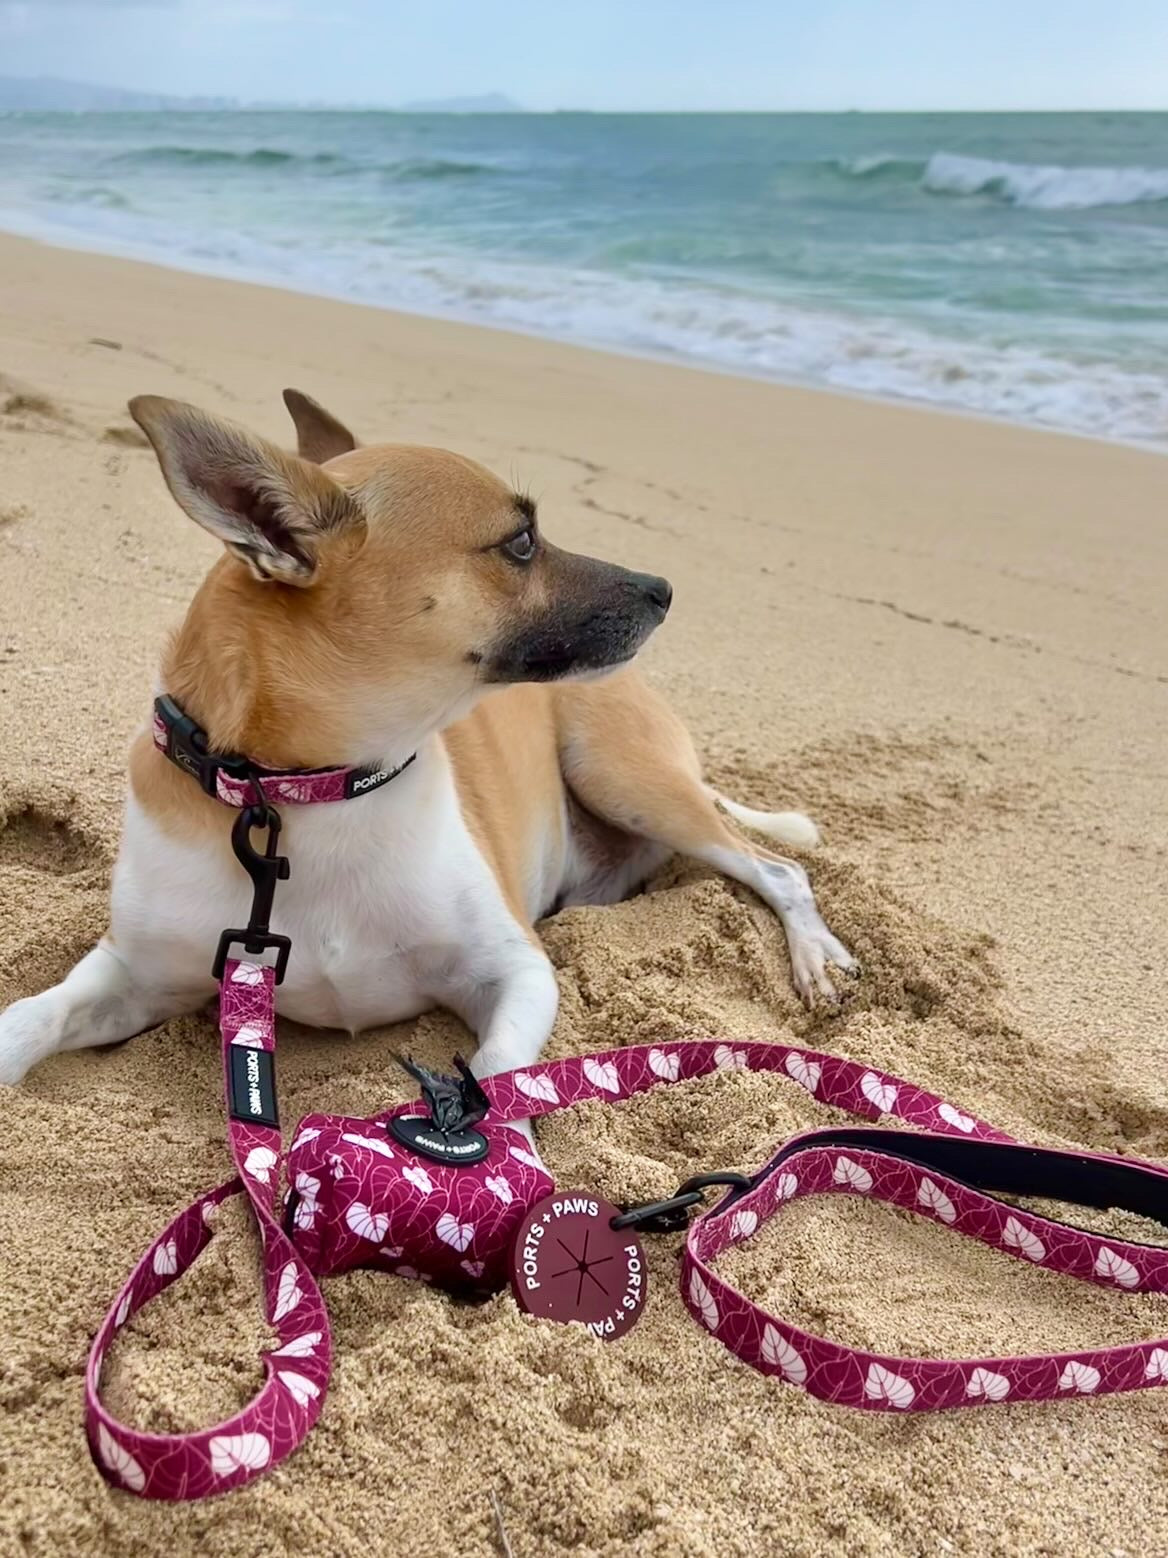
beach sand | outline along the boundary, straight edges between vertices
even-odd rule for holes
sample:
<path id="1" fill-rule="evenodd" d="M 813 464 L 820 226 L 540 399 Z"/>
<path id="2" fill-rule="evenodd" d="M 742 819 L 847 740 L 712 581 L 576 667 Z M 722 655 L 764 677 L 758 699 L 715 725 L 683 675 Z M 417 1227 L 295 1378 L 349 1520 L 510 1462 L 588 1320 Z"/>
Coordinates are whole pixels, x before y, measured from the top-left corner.
<path id="1" fill-rule="evenodd" d="M 808 810 L 826 841 L 808 862 L 825 915 L 866 968 L 842 1013 L 806 1015 L 795 1002 L 780 925 L 741 888 L 680 863 L 624 906 L 565 912 L 544 927 L 563 997 L 550 1055 L 693 1034 L 796 1040 L 889 1068 L 1028 1138 L 1168 1158 L 1168 848 L 1167 459 L 1135 450 L 667 366 L 0 239 L 0 1005 L 55 981 L 103 929 L 128 739 L 148 708 L 155 656 L 217 548 L 177 511 L 123 407 L 139 391 L 184 397 L 290 443 L 280 389 L 294 384 L 323 401 L 364 437 L 439 443 L 531 486 L 552 539 L 672 578 L 677 604 L 644 661 L 690 723 L 712 780 L 751 804 Z M 89 1339 L 128 1268 L 172 1213 L 228 1174 L 215 1025 L 208 1012 L 118 1047 L 58 1057 L 0 1098 L 0 1555 L 488 1554 L 502 1551 L 488 1497 L 497 1494 L 514 1554 L 1142 1554 L 1168 1551 L 1168 1396 L 1154 1393 L 902 1419 L 837 1410 L 741 1367 L 689 1318 L 676 1291 L 676 1236 L 650 1238 L 651 1297 L 642 1323 L 618 1346 L 520 1318 L 508 1294 L 478 1308 L 369 1272 L 327 1282 L 338 1359 L 328 1404 L 305 1449 L 254 1488 L 202 1506 L 150 1506 L 110 1491 L 91 1467 L 81 1428 L 81 1377 Z M 875 1204 L 806 1202 L 726 1264 L 757 1298 L 849 1342 L 937 1355 L 1067 1348 L 1168 1333 L 1168 1304 L 1059 1280 Z M 667 1193 L 691 1171 L 756 1167 L 788 1132 L 826 1117 L 785 1079 L 721 1075 L 612 1108 L 587 1106 L 541 1127 L 541 1146 L 559 1180 L 621 1199 Z M 135 1322 L 106 1365 L 111 1403 L 146 1427 L 200 1426 L 230 1411 L 259 1381 L 255 1257 L 243 1214 L 235 1211 L 194 1272 Z M 287 1027 L 279 1059 L 285 1124 L 322 1106 L 364 1115 L 412 1093 L 389 1054 L 401 1044 L 440 1064 L 464 1038 L 453 1019 L 440 1014 L 352 1040 Z"/>

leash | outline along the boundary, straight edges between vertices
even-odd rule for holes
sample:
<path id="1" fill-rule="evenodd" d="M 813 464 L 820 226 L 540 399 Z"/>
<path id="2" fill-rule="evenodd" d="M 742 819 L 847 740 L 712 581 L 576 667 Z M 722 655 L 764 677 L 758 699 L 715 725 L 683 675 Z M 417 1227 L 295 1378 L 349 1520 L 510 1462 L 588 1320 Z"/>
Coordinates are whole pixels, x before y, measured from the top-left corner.
<path id="1" fill-rule="evenodd" d="M 996 1195 L 1039 1195 L 1099 1208 L 1119 1207 L 1168 1224 L 1168 1176 L 1157 1164 L 1027 1146 L 910 1082 L 843 1058 L 777 1043 L 676 1041 L 557 1060 L 483 1081 L 494 1124 L 545 1114 L 588 1099 L 610 1101 L 724 1070 L 769 1071 L 783 1076 L 825 1104 L 872 1121 L 885 1114 L 918 1131 L 839 1126 L 800 1134 L 688 1226 L 681 1262 L 681 1294 L 694 1317 L 737 1358 L 828 1402 L 868 1410 L 914 1411 L 1127 1391 L 1168 1383 L 1168 1338 L 1065 1354 L 947 1360 L 889 1357 L 819 1338 L 766 1311 L 713 1269 L 713 1261 L 801 1196 L 844 1193 L 870 1197 L 924 1216 L 1021 1260 L 1120 1291 L 1168 1293 L 1168 1250 L 1100 1236 L 1004 1203 Z M 275 1220 L 272 1210 L 284 1154 L 277 1126 L 231 1120 L 228 1138 L 238 1174 L 182 1212 L 144 1253 L 97 1333 L 86 1374 L 87 1433 L 96 1458 L 109 1481 L 152 1499 L 191 1499 L 240 1487 L 300 1446 L 319 1414 L 330 1373 L 331 1339 L 327 1313 L 313 1272 Z M 213 1236 L 206 1219 L 212 1208 L 244 1191 L 260 1227 L 267 1317 L 278 1345 L 263 1355 L 267 1380 L 250 1403 L 225 1423 L 192 1434 L 146 1434 L 115 1421 L 98 1397 L 102 1362 L 116 1334 L 136 1312 L 185 1272 Z M 238 1052 L 271 1058 L 275 1043 L 273 970 L 246 959 L 228 959 L 222 993 L 221 1028 L 229 1097 Z M 626 1212 L 632 1226 L 653 1227 L 700 1199 L 700 1190 L 682 1188 L 681 1195 Z M 370 1122 L 304 1121 L 301 1134 L 321 1130 L 321 1123 L 384 1125 L 395 1115 L 389 1111 Z M 269 1101 L 261 1082 L 257 1108 Z"/>
<path id="2" fill-rule="evenodd" d="M 834 1404 L 869 1410 L 915 1411 L 1118 1392 L 1168 1384 L 1168 1338 L 1071 1353 L 949 1361 L 885 1356 L 820 1338 L 765 1311 L 712 1268 L 717 1255 L 749 1238 L 788 1204 L 807 1195 L 848 1194 L 874 1199 L 926 1218 L 1022 1261 L 1115 1290 L 1168 1293 L 1168 1248 L 1104 1237 L 1001 1201 L 999 1195 L 1045 1197 L 1085 1207 L 1128 1210 L 1168 1226 L 1168 1170 L 1144 1160 L 1027 1145 L 910 1082 L 838 1056 L 767 1042 L 681 1041 L 562 1060 L 489 1079 L 493 1118 L 498 1122 L 539 1115 L 589 1099 L 617 1100 L 660 1084 L 685 1081 L 719 1070 L 776 1071 L 824 1104 L 871 1121 L 886 1115 L 916 1130 L 842 1126 L 799 1133 L 752 1176 L 700 1176 L 667 1200 L 627 1210 L 621 1224 L 668 1232 L 701 1197 L 701 1182 L 736 1180 L 718 1204 L 689 1223 L 681 1259 L 681 1290 L 690 1313 L 740 1360 Z"/>
<path id="3" fill-rule="evenodd" d="M 741 1361 L 837 1406 L 903 1412 L 1105 1394 L 1168 1385 L 1168 1338 L 1061 1354 L 945 1360 L 885 1356 L 820 1338 L 766 1311 L 716 1271 L 712 1262 L 802 1196 L 845 1193 L 884 1201 L 1033 1265 L 1118 1291 L 1168 1293 L 1168 1248 L 1097 1235 L 1011 1204 L 1001 1196 L 1039 1196 L 1099 1209 L 1120 1208 L 1168 1225 L 1168 1170 L 1141 1159 L 1027 1145 L 911 1082 L 844 1058 L 780 1043 L 678 1040 L 547 1062 L 482 1080 L 474 1132 L 455 1119 L 428 1144 L 417 1105 L 393 1109 L 364 1122 L 320 1114 L 303 1120 L 286 1152 L 279 1126 L 275 1079 L 275 992 L 287 962 L 288 942 L 268 928 L 275 883 L 287 876 L 287 861 L 278 855 L 279 817 L 263 804 L 245 806 L 233 828 L 233 847 L 256 887 L 249 926 L 223 932 L 216 959 L 229 1146 L 237 1174 L 181 1212 L 146 1250 L 108 1311 L 91 1347 L 85 1378 L 86 1433 L 95 1462 L 112 1485 L 150 1499 L 189 1500 L 238 1488 L 279 1463 L 303 1442 L 321 1411 L 331 1369 L 332 1333 L 316 1277 L 362 1265 L 489 1292 L 526 1213 L 554 1188 L 549 1174 L 506 1125 L 590 1100 L 611 1102 L 720 1071 L 772 1071 L 822 1103 L 869 1123 L 805 1131 L 788 1140 L 755 1175 L 698 1175 L 665 1200 L 624 1208 L 611 1225 L 657 1233 L 686 1229 L 680 1272 L 683 1301 L 698 1322 Z M 99 1398 L 102 1370 L 110 1347 L 128 1320 L 187 1271 L 214 1235 L 214 1208 L 238 1193 L 247 1195 L 261 1238 L 265 1314 L 277 1344 L 262 1354 L 265 1381 L 248 1405 L 216 1427 L 176 1434 L 143 1433 L 116 1420 Z M 686 1221 L 711 1185 L 729 1187 L 717 1204 Z M 275 1211 L 284 1167 L 292 1184 L 283 1227 Z M 269 828 L 263 855 L 251 846 L 251 831 Z M 885 1116 L 906 1129 L 877 1126 Z"/>
<path id="4" fill-rule="evenodd" d="M 267 928 L 275 881 L 287 875 L 287 862 L 275 854 L 280 822 L 276 813 L 251 806 L 241 812 L 233 829 L 233 847 L 255 883 L 255 904 L 248 928 L 224 931 L 214 965 L 220 982 L 219 1016 L 228 1118 L 228 1145 L 237 1175 L 198 1199 L 170 1223 L 140 1259 L 112 1305 L 91 1346 L 85 1377 L 86 1433 L 95 1462 L 111 1482 L 137 1495 L 168 1500 L 195 1499 L 239 1486 L 278 1463 L 302 1443 L 319 1414 L 331 1371 L 331 1334 L 327 1310 L 313 1272 L 278 1219 L 276 1209 L 284 1153 L 275 1091 L 275 990 L 286 965 L 290 943 Z M 214 1208 L 241 1192 L 247 1195 L 260 1233 L 265 1315 L 278 1343 L 262 1355 L 265 1383 L 243 1410 L 212 1428 L 187 1434 L 145 1433 L 117 1422 L 99 1399 L 102 1364 L 113 1340 L 135 1313 L 180 1278 L 211 1240 Z M 251 829 L 267 821 L 270 835 L 263 856 L 250 848 Z M 278 954 L 275 968 L 260 961 L 269 949 Z"/>

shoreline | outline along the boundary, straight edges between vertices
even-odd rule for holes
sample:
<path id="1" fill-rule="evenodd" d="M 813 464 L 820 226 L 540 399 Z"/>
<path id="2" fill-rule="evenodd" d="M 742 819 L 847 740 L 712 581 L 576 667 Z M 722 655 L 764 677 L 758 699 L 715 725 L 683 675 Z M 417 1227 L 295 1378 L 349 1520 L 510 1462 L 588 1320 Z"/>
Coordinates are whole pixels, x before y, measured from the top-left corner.
<path id="1" fill-rule="evenodd" d="M 944 405 L 924 399 L 830 385 L 815 379 L 750 371 L 678 352 L 655 351 L 476 318 L 453 310 L 408 309 L 321 288 L 304 287 L 243 266 L 209 263 L 201 266 L 184 255 L 182 261 L 169 261 L 148 246 L 106 241 L 71 232 L 60 233 L 50 225 L 30 221 L 22 227 L 9 225 L 15 213 L 0 213 L 0 236 L 70 253 L 98 255 L 181 274 L 257 287 L 299 297 L 341 303 L 393 316 L 446 323 L 611 356 L 618 359 L 650 363 L 747 382 L 821 394 L 867 404 L 907 409 L 1163 456 L 1168 455 L 1168 436 L 1161 442 L 1094 433 L 982 411 Z"/>

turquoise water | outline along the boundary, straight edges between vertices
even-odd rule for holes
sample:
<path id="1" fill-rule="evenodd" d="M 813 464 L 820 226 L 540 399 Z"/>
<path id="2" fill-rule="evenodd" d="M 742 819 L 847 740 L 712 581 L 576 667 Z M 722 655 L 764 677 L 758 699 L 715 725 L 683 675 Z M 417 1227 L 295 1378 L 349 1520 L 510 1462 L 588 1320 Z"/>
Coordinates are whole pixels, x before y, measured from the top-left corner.
<path id="1" fill-rule="evenodd" d="M 1168 115 L 521 115 L 456 117 L 369 113 L 201 113 L 0 116 L 0 228 L 410 311 L 446 315 L 783 379 L 930 403 L 1047 426 L 1168 446 Z"/>

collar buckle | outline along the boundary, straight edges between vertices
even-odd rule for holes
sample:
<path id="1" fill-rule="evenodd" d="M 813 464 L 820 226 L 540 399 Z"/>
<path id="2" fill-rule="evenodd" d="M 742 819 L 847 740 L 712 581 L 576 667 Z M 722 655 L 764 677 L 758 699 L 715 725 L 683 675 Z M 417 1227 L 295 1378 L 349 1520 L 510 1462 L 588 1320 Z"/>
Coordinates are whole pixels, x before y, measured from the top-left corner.
<path id="1" fill-rule="evenodd" d="M 166 755 L 170 761 L 196 779 L 203 791 L 213 798 L 218 798 L 217 780 L 220 770 L 243 781 L 250 777 L 249 766 L 245 758 L 233 755 L 213 753 L 208 749 L 206 732 L 170 696 L 162 695 L 155 700 L 155 712 L 166 731 Z"/>

